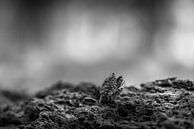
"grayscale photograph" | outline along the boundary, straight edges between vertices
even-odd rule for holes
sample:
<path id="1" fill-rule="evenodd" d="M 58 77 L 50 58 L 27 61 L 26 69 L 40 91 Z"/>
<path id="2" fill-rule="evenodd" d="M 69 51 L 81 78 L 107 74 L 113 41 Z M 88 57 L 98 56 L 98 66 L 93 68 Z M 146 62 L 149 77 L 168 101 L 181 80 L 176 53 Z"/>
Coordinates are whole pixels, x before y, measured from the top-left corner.
<path id="1" fill-rule="evenodd" d="M 0 0 L 0 129 L 194 129 L 194 0 Z"/>

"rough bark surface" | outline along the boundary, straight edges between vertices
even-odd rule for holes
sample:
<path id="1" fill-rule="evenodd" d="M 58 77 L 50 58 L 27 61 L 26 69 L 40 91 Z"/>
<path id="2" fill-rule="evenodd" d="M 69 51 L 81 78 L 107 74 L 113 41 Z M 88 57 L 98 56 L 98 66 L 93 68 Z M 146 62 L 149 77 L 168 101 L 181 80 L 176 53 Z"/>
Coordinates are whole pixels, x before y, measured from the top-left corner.
<path id="1" fill-rule="evenodd" d="M 123 82 L 122 77 L 117 77 L 113 74 L 103 82 L 101 87 L 95 85 L 91 83 L 82 83 L 78 85 L 75 85 L 67 83 L 59 82 L 53 85 L 53 86 L 38 93 L 32 97 L 21 95 L 16 93 L 4 94 L 4 91 L 1 92 L 0 107 L 0 128 L 3 129 L 194 129 L 194 85 L 192 81 L 186 80 L 179 80 L 175 78 L 170 78 L 162 80 L 157 80 L 153 82 L 140 84 L 140 88 L 133 86 L 127 86 L 121 89 Z"/>

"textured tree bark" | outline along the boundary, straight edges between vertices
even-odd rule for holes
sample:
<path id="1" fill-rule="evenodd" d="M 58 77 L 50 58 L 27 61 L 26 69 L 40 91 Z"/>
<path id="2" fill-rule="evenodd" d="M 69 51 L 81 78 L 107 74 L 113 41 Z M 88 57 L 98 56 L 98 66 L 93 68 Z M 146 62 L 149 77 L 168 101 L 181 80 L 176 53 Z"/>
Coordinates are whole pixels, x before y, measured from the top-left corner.
<path id="1" fill-rule="evenodd" d="M 175 78 L 169 78 L 162 80 L 158 80 L 147 83 L 142 83 L 139 88 L 133 86 L 123 87 L 121 92 L 119 88 L 122 83 L 122 77 L 116 78 L 113 73 L 112 76 L 108 77 L 102 84 L 102 87 L 98 87 L 91 83 L 83 83 L 76 85 L 68 83 L 58 82 L 49 88 L 37 93 L 35 96 L 30 96 L 18 94 L 19 93 L 1 91 L 1 95 L 0 112 L 0 128 L 5 129 L 72 129 L 136 129 L 170 129 L 168 128 L 177 129 L 194 129 L 194 82 L 187 80 L 179 80 Z M 105 93 L 113 96 L 108 96 L 110 99 L 106 99 Z M 110 90 L 106 89 L 107 85 Z M 6 102 L 2 100 L 6 98 Z M 116 93 L 118 94 L 112 94 L 112 92 Z"/>

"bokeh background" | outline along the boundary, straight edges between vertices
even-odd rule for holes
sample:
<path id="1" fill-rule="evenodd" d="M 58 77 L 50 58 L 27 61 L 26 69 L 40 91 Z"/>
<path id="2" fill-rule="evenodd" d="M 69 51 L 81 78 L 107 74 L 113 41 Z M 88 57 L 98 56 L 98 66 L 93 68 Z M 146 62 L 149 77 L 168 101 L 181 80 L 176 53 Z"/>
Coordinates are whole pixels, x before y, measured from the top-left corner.
<path id="1" fill-rule="evenodd" d="M 163 78 L 175 76 L 180 78 L 193 80 L 194 76 L 194 0 L 98 0 L 0 0 L 0 88 L 19 90 L 25 90 L 32 93 L 49 86 L 59 80 L 77 83 L 84 81 L 93 82 L 100 85 L 105 77 L 114 72 L 119 75 L 123 75 L 125 79 L 126 85 L 131 85 Z"/>

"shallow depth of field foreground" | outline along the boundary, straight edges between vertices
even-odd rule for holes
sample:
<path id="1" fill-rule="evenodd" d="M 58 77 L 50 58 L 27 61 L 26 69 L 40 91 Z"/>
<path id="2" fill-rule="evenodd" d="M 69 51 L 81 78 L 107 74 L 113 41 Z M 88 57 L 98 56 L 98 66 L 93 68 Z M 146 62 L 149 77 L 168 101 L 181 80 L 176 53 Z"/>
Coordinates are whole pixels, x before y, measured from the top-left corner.
<path id="1" fill-rule="evenodd" d="M 194 82 L 187 80 L 179 80 L 174 77 L 141 84 L 138 86 L 126 86 L 122 76 L 117 77 L 114 73 L 105 79 L 101 85 L 97 86 L 91 83 L 81 83 L 77 85 L 71 84 L 72 83 L 59 82 L 53 85 L 49 88 L 43 90 L 37 93 L 34 96 L 22 95 L 18 93 L 6 91 L 1 91 L 0 110 L 0 128 L 5 129 L 171 129 L 194 129 Z"/>

